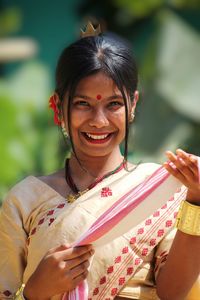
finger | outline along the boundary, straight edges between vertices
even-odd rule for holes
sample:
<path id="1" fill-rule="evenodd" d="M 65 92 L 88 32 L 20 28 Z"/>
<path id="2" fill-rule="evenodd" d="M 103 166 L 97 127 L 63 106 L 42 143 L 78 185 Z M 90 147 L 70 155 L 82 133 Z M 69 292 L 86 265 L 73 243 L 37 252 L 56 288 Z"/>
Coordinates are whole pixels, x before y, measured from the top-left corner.
<path id="1" fill-rule="evenodd" d="M 192 155 L 180 149 L 177 149 L 176 152 L 182 159 L 187 165 L 191 170 L 196 177 L 198 174 L 198 164 L 197 157 L 194 155 Z"/>
<path id="2" fill-rule="evenodd" d="M 187 180 L 183 175 L 172 163 L 168 162 L 164 163 L 163 165 L 169 173 L 175 177 L 179 180 L 180 180 L 186 187 L 188 182 Z"/>
<path id="3" fill-rule="evenodd" d="M 191 181 L 192 180 L 194 180 L 194 174 L 187 164 L 187 162 L 182 159 L 182 157 L 177 156 L 173 153 L 171 151 L 167 151 L 166 154 L 170 160 L 182 175 L 187 179 Z M 173 169 L 174 171 L 174 168 Z"/>
<path id="4" fill-rule="evenodd" d="M 70 246 L 67 242 L 66 244 L 62 244 L 56 247 L 50 249 L 47 253 L 47 255 L 62 251 L 66 250 L 70 248 Z"/>
<path id="5" fill-rule="evenodd" d="M 87 271 L 89 270 L 85 270 L 84 272 L 75 278 L 73 280 L 71 284 L 71 289 L 73 289 L 83 281 L 87 278 L 89 272 Z M 68 282 L 68 279 L 67 280 Z"/>
<path id="6" fill-rule="evenodd" d="M 88 261 L 94 253 L 94 250 L 93 249 L 88 252 L 82 255 L 72 259 L 68 260 L 65 261 L 66 265 L 66 269 L 73 269 L 74 267 L 79 265 L 85 262 L 86 261 Z"/>
<path id="7" fill-rule="evenodd" d="M 87 253 L 91 256 L 94 252 L 93 251 L 92 245 L 87 245 L 85 246 L 75 247 L 64 250 L 58 252 L 57 255 L 58 260 L 69 260 L 82 256 L 82 255 Z"/>
<path id="8" fill-rule="evenodd" d="M 85 261 L 82 263 L 74 267 L 73 269 L 69 270 L 71 278 L 74 279 L 82 274 L 86 271 L 88 270 L 90 264 L 88 260 L 86 261 Z"/>

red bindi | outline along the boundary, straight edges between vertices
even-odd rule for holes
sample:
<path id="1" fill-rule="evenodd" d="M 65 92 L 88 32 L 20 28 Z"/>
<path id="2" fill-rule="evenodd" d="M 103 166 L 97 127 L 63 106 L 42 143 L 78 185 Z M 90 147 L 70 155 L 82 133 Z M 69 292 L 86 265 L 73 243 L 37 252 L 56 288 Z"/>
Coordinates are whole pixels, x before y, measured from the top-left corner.
<path id="1" fill-rule="evenodd" d="M 97 100 L 101 100 L 102 97 L 99 93 L 96 97 Z"/>

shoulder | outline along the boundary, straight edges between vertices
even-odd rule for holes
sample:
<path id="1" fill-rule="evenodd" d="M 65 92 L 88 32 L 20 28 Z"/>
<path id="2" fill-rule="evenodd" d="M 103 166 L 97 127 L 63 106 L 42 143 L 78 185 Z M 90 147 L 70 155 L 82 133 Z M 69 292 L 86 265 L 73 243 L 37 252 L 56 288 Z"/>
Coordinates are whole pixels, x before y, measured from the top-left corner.
<path id="1" fill-rule="evenodd" d="M 34 176 L 28 176 L 19 182 L 14 186 L 12 187 L 6 196 L 3 202 L 2 207 L 4 209 L 15 209 L 20 212 L 20 211 L 26 214 L 28 214 L 38 206 L 43 203 L 47 201 L 55 195 L 56 195 L 56 191 L 52 189 L 46 184 L 38 178 Z"/>

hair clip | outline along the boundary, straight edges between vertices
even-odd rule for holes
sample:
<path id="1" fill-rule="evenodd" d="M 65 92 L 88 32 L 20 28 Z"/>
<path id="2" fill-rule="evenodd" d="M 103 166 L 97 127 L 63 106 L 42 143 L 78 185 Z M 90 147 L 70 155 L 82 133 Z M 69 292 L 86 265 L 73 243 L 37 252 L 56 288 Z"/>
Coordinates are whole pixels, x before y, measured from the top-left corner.
<path id="1" fill-rule="evenodd" d="M 84 32 L 81 28 L 81 32 L 80 34 L 81 38 L 92 36 L 96 36 L 100 34 L 101 32 L 100 24 L 98 25 L 96 29 L 94 27 L 90 21 L 89 20 L 86 26 L 85 31 Z"/>

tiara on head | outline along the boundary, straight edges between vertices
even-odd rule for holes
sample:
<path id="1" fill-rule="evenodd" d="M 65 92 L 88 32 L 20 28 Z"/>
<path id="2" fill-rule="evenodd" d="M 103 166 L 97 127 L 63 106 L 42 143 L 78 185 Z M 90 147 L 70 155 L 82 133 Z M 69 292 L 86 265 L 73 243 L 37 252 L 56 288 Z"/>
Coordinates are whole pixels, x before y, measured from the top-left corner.
<path id="1" fill-rule="evenodd" d="M 94 27 L 90 21 L 89 20 L 86 26 L 85 30 L 84 32 L 81 28 L 81 32 L 80 34 L 81 38 L 86 37 L 92 36 L 96 36 L 100 34 L 101 32 L 100 24 L 98 25 L 96 29 Z"/>

